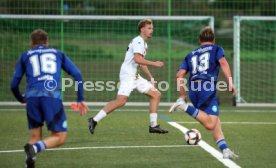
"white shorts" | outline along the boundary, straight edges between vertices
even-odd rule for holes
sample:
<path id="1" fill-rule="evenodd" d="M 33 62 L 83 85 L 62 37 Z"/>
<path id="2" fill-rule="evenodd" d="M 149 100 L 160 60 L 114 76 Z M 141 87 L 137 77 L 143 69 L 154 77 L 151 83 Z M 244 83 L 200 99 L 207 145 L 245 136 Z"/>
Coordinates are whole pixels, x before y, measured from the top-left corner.
<path id="1" fill-rule="evenodd" d="M 145 94 L 146 93 L 151 89 L 155 87 L 151 84 L 151 83 L 140 76 L 139 77 L 138 79 L 132 78 L 120 78 L 120 86 L 117 94 L 129 97 L 129 96 L 134 89 L 136 89 L 141 93 Z"/>

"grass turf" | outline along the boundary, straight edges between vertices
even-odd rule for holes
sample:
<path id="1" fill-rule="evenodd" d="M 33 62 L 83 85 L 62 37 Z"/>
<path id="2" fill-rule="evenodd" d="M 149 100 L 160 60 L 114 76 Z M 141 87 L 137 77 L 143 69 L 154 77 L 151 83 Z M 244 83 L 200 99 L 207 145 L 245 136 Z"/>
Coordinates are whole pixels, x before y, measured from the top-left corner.
<path id="1" fill-rule="evenodd" d="M 66 142 L 61 148 L 125 146 L 161 146 L 157 148 L 141 147 L 134 148 L 98 149 L 59 150 L 51 151 L 45 151 L 38 155 L 36 165 L 41 168 L 46 167 L 56 167 L 60 168 L 77 167 L 118 167 L 122 168 L 127 167 L 159 167 L 207 167 L 214 168 L 225 167 L 218 161 L 198 146 L 186 146 L 182 133 L 175 128 L 167 124 L 165 120 L 159 118 L 159 122 L 161 126 L 169 129 L 169 134 L 161 135 L 148 133 L 148 127 L 149 117 L 146 108 L 135 108 L 125 107 L 110 115 L 99 123 L 94 135 L 89 134 L 87 127 L 87 118 L 96 114 L 98 109 L 91 107 L 92 110 L 86 116 L 82 117 L 67 109 L 68 127 L 68 137 Z M 221 118 L 221 122 L 237 122 L 233 124 L 223 124 L 223 130 L 227 141 L 230 146 L 241 157 L 235 162 L 242 167 L 276 167 L 276 162 L 275 160 L 276 154 L 273 150 L 276 148 L 276 135 L 275 131 L 276 125 L 276 114 L 270 110 L 250 113 L 250 109 L 243 109 L 242 112 L 233 112 L 233 109 L 222 109 Z M 0 140 L 0 151 L 9 150 L 23 150 L 23 145 L 28 141 L 28 134 L 25 109 L 15 109 L 15 110 L 0 108 L 1 117 L 0 120 L 1 125 L 0 129 L 1 133 Z M 203 140 L 217 149 L 209 132 L 204 129 L 201 125 L 193 122 L 194 120 L 185 114 L 180 112 L 170 115 L 167 113 L 165 108 L 161 108 L 160 114 L 164 115 L 188 128 L 197 128 L 202 134 Z M 24 163 L 24 151 L 10 153 L 0 153 L 0 163 L 1 167 L 23 167 Z M 44 127 L 44 136 L 50 135 Z M 248 124 L 243 124 L 240 122 L 252 122 Z M 171 145 L 171 147 L 160 147 L 165 145 Z M 174 147 L 174 145 L 184 145 L 180 147 Z M 263 122 L 261 125 L 254 122 Z"/>

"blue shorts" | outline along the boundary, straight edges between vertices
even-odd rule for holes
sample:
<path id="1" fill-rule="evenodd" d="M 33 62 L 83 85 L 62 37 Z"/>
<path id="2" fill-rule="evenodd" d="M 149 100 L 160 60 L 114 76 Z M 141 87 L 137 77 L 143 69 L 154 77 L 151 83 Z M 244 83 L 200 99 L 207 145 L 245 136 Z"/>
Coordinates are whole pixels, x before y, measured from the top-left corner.
<path id="1" fill-rule="evenodd" d="M 194 82 L 194 88 L 197 89 L 201 88 L 201 90 L 200 91 L 191 89 L 191 87 L 190 85 L 189 92 L 189 96 L 192 103 L 196 108 L 205 112 L 209 115 L 214 115 L 219 116 L 218 99 L 216 95 L 216 90 L 214 85 L 214 90 L 213 88 L 212 90 L 210 85 L 207 85 L 207 89 L 204 89 L 203 84 L 204 86 L 204 81 L 199 81 L 201 82 Z"/>
<path id="2" fill-rule="evenodd" d="M 44 120 L 46 124 L 48 129 L 48 130 L 60 132 L 64 132 L 67 131 L 67 122 L 66 117 L 63 106 L 62 101 L 59 99 L 48 97 L 31 97 L 27 99 L 27 107 L 26 105 L 27 112 L 27 116 L 29 129 L 32 129 L 37 128 L 43 126 Z"/>

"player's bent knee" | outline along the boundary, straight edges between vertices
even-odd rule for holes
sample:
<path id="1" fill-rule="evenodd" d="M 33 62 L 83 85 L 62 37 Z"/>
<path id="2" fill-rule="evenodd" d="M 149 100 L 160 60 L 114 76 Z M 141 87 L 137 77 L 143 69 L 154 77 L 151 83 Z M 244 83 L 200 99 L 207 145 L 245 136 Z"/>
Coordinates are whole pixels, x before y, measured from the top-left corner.
<path id="1" fill-rule="evenodd" d="M 161 97 L 161 92 L 157 90 L 155 91 L 154 92 L 154 93 L 152 97 L 155 99 L 160 99 Z"/>
<path id="2" fill-rule="evenodd" d="M 59 137 L 60 139 L 60 145 L 64 144 L 65 141 L 67 137 L 67 134 L 64 134 Z"/>
<path id="3" fill-rule="evenodd" d="M 157 96 L 157 98 L 160 98 L 162 94 L 161 93 L 161 92 L 157 90 L 157 94 L 156 92 Z"/>
<path id="4" fill-rule="evenodd" d="M 117 106 L 120 107 L 124 106 L 126 103 L 126 101 L 124 100 L 121 100 L 117 101 Z"/>
<path id="5" fill-rule="evenodd" d="M 67 133 L 65 132 L 53 132 L 52 135 L 58 138 L 57 144 L 56 145 L 58 146 L 63 145 L 67 137 Z"/>
<path id="6" fill-rule="evenodd" d="M 205 118 L 205 121 L 201 124 L 208 130 L 214 130 L 216 128 L 218 121 L 217 123 L 218 119 L 218 116 L 210 115 L 209 114 L 207 118 Z"/>
<path id="7" fill-rule="evenodd" d="M 117 107 L 121 107 L 125 105 L 128 99 L 127 97 L 123 96 L 118 96 L 115 101 L 114 101 Z"/>
<path id="8" fill-rule="evenodd" d="M 215 129 L 216 125 L 212 123 L 207 123 L 209 124 L 205 124 L 204 126 L 207 130 L 211 130 Z"/>

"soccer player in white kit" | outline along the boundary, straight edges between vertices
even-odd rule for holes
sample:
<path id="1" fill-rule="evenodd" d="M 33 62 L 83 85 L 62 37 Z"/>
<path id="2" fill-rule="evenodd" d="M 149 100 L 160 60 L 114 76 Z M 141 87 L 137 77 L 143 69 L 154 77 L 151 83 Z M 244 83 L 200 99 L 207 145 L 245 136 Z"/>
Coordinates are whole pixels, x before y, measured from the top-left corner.
<path id="1" fill-rule="evenodd" d="M 161 126 L 157 124 L 157 111 L 160 100 L 161 94 L 154 86 L 154 79 L 149 70 L 147 66 L 152 66 L 160 68 L 164 66 L 164 63 L 160 61 L 150 61 L 145 59 L 146 53 L 148 47 L 146 41 L 152 37 L 153 31 L 153 23 L 151 19 L 142 19 L 138 24 L 138 31 L 141 33 L 131 41 L 128 46 L 123 64 L 121 65 L 120 74 L 120 87 L 118 91 L 117 98 L 114 100 L 109 102 L 103 109 L 99 111 L 97 115 L 88 119 L 90 133 L 93 134 L 97 123 L 105 117 L 110 113 L 119 108 L 125 105 L 132 91 L 136 89 L 141 93 L 147 95 L 150 99 L 149 111 L 150 113 L 150 120 L 149 133 L 168 133 L 168 131 L 159 127 Z M 149 79 L 149 81 L 145 79 L 140 76 L 140 69 L 146 74 Z"/>

